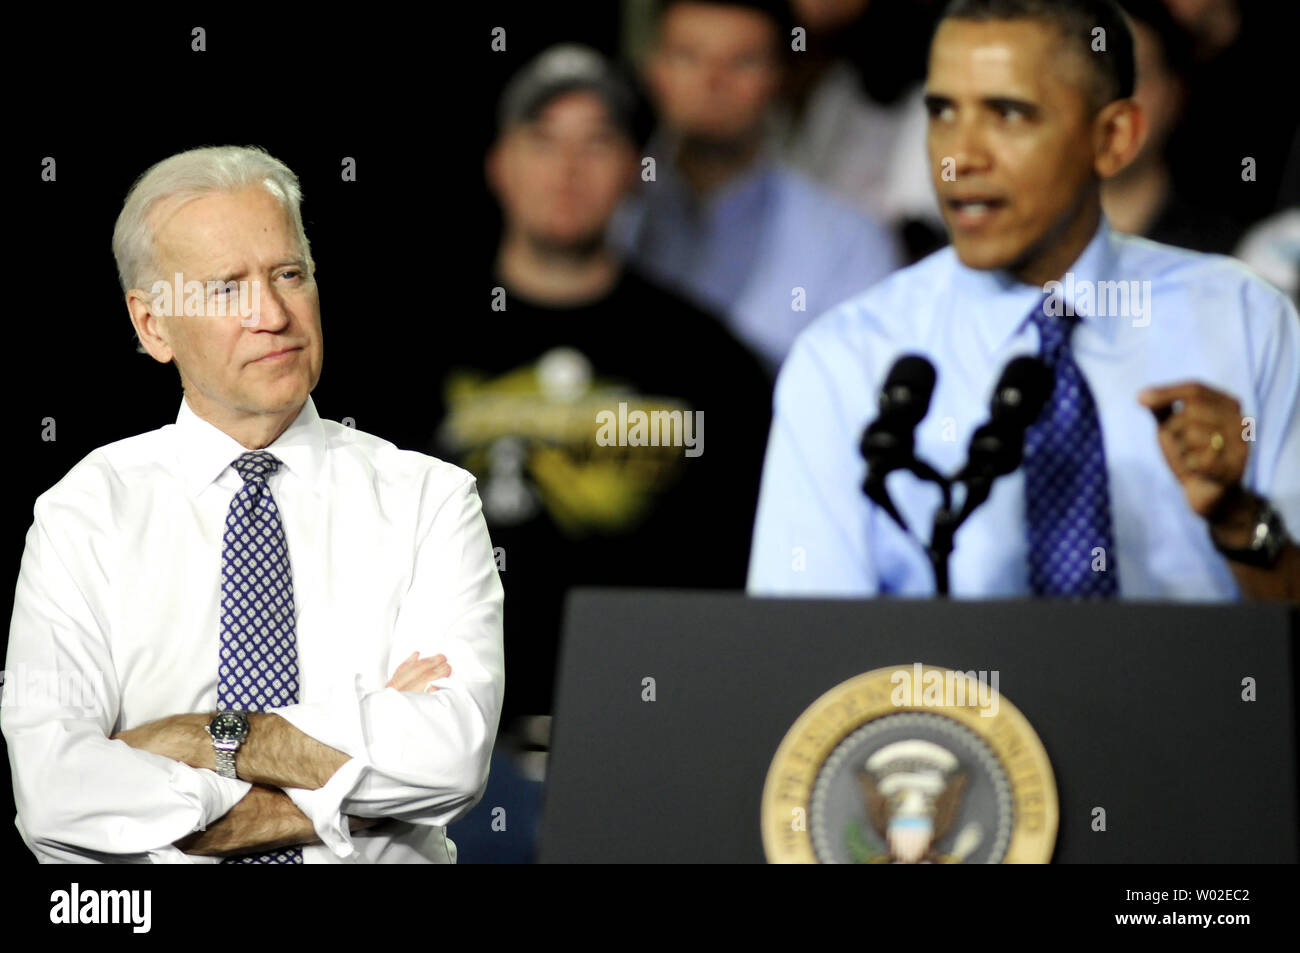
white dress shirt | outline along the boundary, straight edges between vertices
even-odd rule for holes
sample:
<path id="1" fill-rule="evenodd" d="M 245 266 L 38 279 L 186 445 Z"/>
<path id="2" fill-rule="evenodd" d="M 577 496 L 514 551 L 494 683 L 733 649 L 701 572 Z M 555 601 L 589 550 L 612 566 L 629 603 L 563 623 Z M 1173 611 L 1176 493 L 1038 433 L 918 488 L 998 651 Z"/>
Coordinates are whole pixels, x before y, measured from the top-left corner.
<path id="1" fill-rule="evenodd" d="M 216 710 L 222 538 L 230 502 L 243 481 L 230 466 L 247 448 L 196 415 L 183 399 L 176 423 L 95 449 L 36 501 L 16 589 L 0 723 L 8 745 L 20 834 L 41 862 L 217 862 L 181 853 L 172 842 L 217 821 L 251 786 L 110 739 L 110 735 L 172 714 Z M 267 449 L 284 464 L 268 481 L 286 533 L 294 584 L 300 703 L 274 710 L 304 733 L 351 756 L 322 789 L 286 791 L 311 820 L 322 843 L 304 847 L 304 863 L 455 862 L 455 849 L 443 830 L 483 795 L 503 697 L 502 590 L 473 477 L 461 468 L 319 417 L 310 397 L 291 426 Z M 417 650 L 423 657 L 444 653 L 453 671 L 432 694 L 385 688 L 399 664 Z M 377 828 L 349 833 L 346 814 L 389 819 Z"/>

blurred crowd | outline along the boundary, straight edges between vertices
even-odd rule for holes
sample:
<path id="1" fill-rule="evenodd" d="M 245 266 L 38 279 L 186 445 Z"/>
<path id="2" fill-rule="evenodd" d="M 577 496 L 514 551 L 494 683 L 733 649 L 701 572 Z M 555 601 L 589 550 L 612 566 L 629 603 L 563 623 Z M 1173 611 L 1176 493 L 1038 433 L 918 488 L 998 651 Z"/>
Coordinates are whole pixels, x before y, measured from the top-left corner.
<path id="1" fill-rule="evenodd" d="M 489 810 L 506 803 L 524 832 L 534 823 L 544 771 L 566 589 L 578 585 L 742 588 L 770 411 L 771 382 L 796 335 L 819 314 L 946 244 L 926 153 L 927 116 L 922 100 L 928 40 L 942 0 L 804 0 L 744 2 L 622 0 L 568 36 L 563 17 L 500 18 L 512 43 L 482 105 L 493 117 L 483 160 L 483 180 L 500 222 L 476 274 L 484 320 L 457 321 L 432 371 L 438 426 L 426 449 L 475 473 L 505 586 L 507 685 L 501 737 L 488 792 L 476 810 L 451 828 L 464 862 L 531 859 L 531 837 L 494 838 Z M 1103 207 L 1112 228 L 1170 244 L 1238 257 L 1292 296 L 1300 295 L 1300 147 L 1283 4 L 1242 0 L 1122 0 L 1136 36 L 1138 98 L 1150 121 L 1148 139 L 1132 165 L 1104 184 Z M 697 433 L 702 453 L 600 440 L 592 422 L 603 407 L 632 419 L 637 411 L 678 412 L 680 421 L 726 421 Z"/>

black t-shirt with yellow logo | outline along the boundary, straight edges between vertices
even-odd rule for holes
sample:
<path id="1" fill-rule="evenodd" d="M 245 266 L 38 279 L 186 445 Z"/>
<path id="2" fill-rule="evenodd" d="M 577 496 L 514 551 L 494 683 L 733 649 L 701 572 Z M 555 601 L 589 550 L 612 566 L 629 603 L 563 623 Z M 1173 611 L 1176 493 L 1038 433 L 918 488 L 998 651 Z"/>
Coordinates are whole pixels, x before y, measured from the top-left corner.
<path id="1" fill-rule="evenodd" d="M 607 295 L 579 307 L 559 308 L 537 305 L 491 279 L 482 287 L 481 308 L 438 329 L 438 359 L 430 382 L 436 427 L 427 452 L 475 473 L 505 592 L 506 697 L 502 725 L 517 716 L 550 713 L 565 593 L 576 586 L 743 588 L 771 402 L 771 383 L 756 359 L 712 316 L 628 271 Z"/>

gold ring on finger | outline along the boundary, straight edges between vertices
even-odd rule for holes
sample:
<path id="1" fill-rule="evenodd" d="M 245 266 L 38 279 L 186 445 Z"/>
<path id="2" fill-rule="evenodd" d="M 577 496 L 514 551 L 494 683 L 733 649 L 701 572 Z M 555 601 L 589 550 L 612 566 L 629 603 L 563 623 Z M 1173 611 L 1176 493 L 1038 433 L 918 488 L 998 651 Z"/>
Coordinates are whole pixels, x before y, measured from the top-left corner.
<path id="1" fill-rule="evenodd" d="M 1210 444 L 1213 451 L 1217 453 L 1221 451 L 1225 445 L 1225 441 L 1221 433 L 1215 432 L 1211 435 Z"/>

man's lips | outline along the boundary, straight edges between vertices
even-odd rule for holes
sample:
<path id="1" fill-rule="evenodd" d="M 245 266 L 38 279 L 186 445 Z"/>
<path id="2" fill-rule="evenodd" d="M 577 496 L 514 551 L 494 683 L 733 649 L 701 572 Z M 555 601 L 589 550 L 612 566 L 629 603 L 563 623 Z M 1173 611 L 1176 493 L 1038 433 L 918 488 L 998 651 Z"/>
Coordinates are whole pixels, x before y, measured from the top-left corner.
<path id="1" fill-rule="evenodd" d="M 976 228 L 984 224 L 1009 204 L 1006 198 L 990 193 L 968 193 L 960 195 L 945 196 L 944 205 L 949 211 L 954 225 L 963 229 Z"/>
<path id="2" fill-rule="evenodd" d="M 275 351 L 253 361 L 253 363 L 266 362 L 271 362 L 275 360 L 286 358 L 290 354 L 301 349 L 301 347 L 292 347 Z"/>

